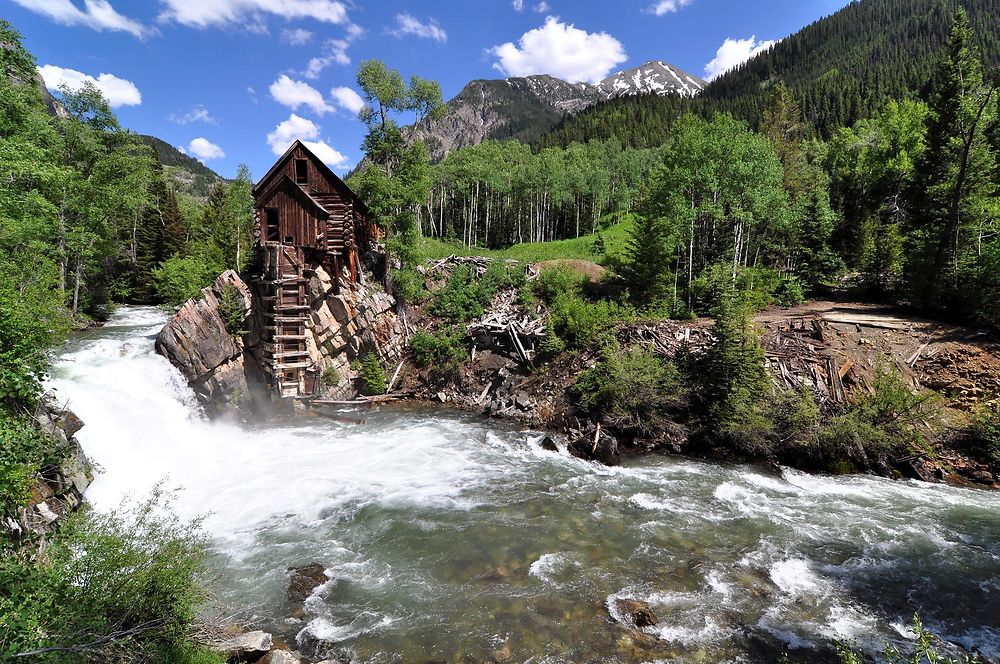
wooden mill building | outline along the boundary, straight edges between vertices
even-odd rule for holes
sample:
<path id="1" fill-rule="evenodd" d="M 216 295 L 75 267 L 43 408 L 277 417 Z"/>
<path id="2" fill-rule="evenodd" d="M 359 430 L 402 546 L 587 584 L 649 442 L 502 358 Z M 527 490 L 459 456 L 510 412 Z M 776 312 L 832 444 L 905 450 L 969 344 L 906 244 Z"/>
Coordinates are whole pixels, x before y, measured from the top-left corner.
<path id="1" fill-rule="evenodd" d="M 307 296 L 308 281 L 315 266 L 322 266 L 333 278 L 336 289 L 344 278 L 357 283 L 361 274 L 361 258 L 379 236 L 367 208 L 341 179 L 300 141 L 295 141 L 253 189 L 261 265 L 263 333 L 262 344 L 264 367 L 272 386 L 284 397 L 313 394 L 317 379 L 306 346 L 307 325 L 310 306 Z"/>

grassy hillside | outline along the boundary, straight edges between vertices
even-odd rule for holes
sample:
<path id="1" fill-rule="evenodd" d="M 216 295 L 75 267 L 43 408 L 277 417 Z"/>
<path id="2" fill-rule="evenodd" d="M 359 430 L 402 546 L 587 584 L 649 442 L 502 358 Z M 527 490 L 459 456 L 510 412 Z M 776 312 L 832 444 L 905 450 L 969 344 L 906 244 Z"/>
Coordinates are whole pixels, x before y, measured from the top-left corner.
<path id="1" fill-rule="evenodd" d="M 521 243 L 502 250 L 491 250 L 475 247 L 466 247 L 456 242 L 448 242 L 436 239 L 424 238 L 420 241 L 420 250 L 426 260 L 440 259 L 452 255 L 470 256 L 479 255 L 502 259 L 513 259 L 532 263 L 560 259 L 569 259 L 602 262 L 606 256 L 613 257 L 623 256 L 632 232 L 633 222 L 622 222 L 602 231 L 597 235 L 588 235 L 573 239 L 534 243 Z M 598 236 L 603 238 L 606 253 L 602 254 L 599 250 Z"/>

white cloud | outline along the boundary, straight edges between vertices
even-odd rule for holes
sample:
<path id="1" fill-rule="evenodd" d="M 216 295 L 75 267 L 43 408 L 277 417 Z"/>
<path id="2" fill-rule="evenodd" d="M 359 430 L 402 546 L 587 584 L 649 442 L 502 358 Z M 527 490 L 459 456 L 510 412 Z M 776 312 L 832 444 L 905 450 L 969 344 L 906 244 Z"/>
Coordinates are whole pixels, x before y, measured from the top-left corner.
<path id="1" fill-rule="evenodd" d="M 204 161 L 215 159 L 224 158 L 226 154 L 221 147 L 204 138 L 199 137 L 192 140 L 187 147 L 187 152 L 195 156 Z"/>
<path id="2" fill-rule="evenodd" d="M 524 0 L 513 0 L 512 4 L 515 11 L 519 12 L 523 11 L 524 5 Z"/>
<path id="3" fill-rule="evenodd" d="M 186 113 L 182 114 L 171 114 L 167 119 L 179 125 L 185 125 L 197 122 L 202 122 L 213 125 L 218 125 L 217 121 L 204 106 L 200 105 L 194 107 Z"/>
<path id="4" fill-rule="evenodd" d="M 293 113 L 288 119 L 278 124 L 274 130 L 267 135 L 267 141 L 274 154 L 278 156 L 282 155 L 295 140 L 300 140 L 325 163 L 332 168 L 345 167 L 348 158 L 320 138 L 321 131 L 319 126 L 310 120 L 301 117 Z"/>
<path id="5" fill-rule="evenodd" d="M 353 114 L 359 113 L 365 106 L 365 102 L 354 89 L 347 87 L 336 87 L 331 90 L 331 96 L 337 105 Z"/>
<path id="6" fill-rule="evenodd" d="M 549 12 L 551 8 L 549 4 L 544 0 L 542 0 L 533 6 L 533 11 L 537 13 L 544 13 Z"/>
<path id="7" fill-rule="evenodd" d="M 99 89 L 112 108 L 140 105 L 142 100 L 141 94 L 135 84 L 128 80 L 120 78 L 111 74 L 102 73 L 96 78 L 78 71 L 53 65 L 45 65 L 37 68 L 48 89 L 55 91 L 64 84 L 71 90 L 75 91 L 80 89 L 85 82 L 89 82 Z"/>
<path id="8" fill-rule="evenodd" d="M 547 73 L 573 82 L 582 81 L 596 82 L 604 78 L 618 65 L 628 59 L 623 45 L 614 37 L 606 33 L 589 33 L 570 24 L 562 23 L 557 17 L 549 16 L 542 27 L 531 30 L 523 35 L 517 44 L 510 42 L 489 49 L 488 53 L 498 59 L 493 67 L 509 76 L 523 76 Z"/>
<path id="9" fill-rule="evenodd" d="M 345 4 L 338 0 L 161 0 L 165 8 L 158 19 L 163 22 L 175 22 L 192 27 L 203 28 L 215 25 L 250 25 L 251 27 L 263 25 L 263 17 L 268 14 L 274 15 L 286 20 L 299 19 L 310 19 L 327 23 L 340 24 L 347 21 L 347 12 Z"/>
<path id="10" fill-rule="evenodd" d="M 757 42 L 754 34 L 750 38 L 742 40 L 727 38 L 717 51 L 715 58 L 705 65 L 705 78 L 710 81 L 767 50 L 774 46 L 778 42 L 771 40 Z"/>
<path id="11" fill-rule="evenodd" d="M 657 16 L 662 16 L 668 13 L 673 13 L 678 11 L 682 8 L 692 3 L 694 0 L 659 0 L 648 10 Z"/>
<path id="12" fill-rule="evenodd" d="M 401 13 L 396 15 L 396 28 L 388 31 L 389 34 L 400 38 L 404 36 L 410 35 L 422 38 L 432 39 L 443 43 L 447 41 L 447 34 L 445 30 L 441 28 L 437 21 L 430 17 L 425 24 L 409 13 Z"/>
<path id="13" fill-rule="evenodd" d="M 84 25 L 99 31 L 124 31 L 142 39 L 150 33 L 150 29 L 139 22 L 120 14 L 113 8 L 108 0 L 84 0 L 84 5 L 82 10 L 70 0 L 13 0 L 15 3 L 64 25 Z"/>
<path id="14" fill-rule="evenodd" d="M 281 104 L 290 108 L 295 111 L 304 106 L 310 108 L 317 114 L 321 116 L 334 110 L 319 91 L 307 83 L 293 80 L 288 75 L 282 75 L 270 86 L 269 90 L 273 98 Z"/>
<path id="15" fill-rule="evenodd" d="M 281 32 L 281 40 L 286 43 L 295 46 L 299 46 L 304 45 L 310 42 L 314 36 L 314 32 L 304 29 L 299 28 L 297 29 L 283 29 Z"/>
<path id="16" fill-rule="evenodd" d="M 341 39 L 330 39 L 325 43 L 323 55 L 311 59 L 302 75 L 309 79 L 317 79 L 322 72 L 332 64 L 348 65 L 352 62 L 347 54 L 347 50 L 352 43 L 364 35 L 365 30 L 356 24 L 348 23 L 345 37 Z"/>

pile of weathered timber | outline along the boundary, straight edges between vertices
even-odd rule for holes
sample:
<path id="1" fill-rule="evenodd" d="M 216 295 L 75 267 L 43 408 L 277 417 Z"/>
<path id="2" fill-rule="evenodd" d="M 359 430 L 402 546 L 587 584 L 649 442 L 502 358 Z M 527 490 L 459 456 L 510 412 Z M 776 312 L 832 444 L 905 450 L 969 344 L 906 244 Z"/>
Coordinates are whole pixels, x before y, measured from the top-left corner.
<path id="1" fill-rule="evenodd" d="M 421 267 L 417 270 L 426 273 L 445 273 L 450 274 L 456 267 L 465 266 L 469 267 L 477 278 L 481 278 L 495 261 L 493 258 L 481 256 L 464 256 L 452 255 L 443 259 L 428 261 L 428 268 Z M 539 271 L 533 264 L 523 264 L 528 281 L 537 278 Z M 514 259 L 505 259 L 504 263 L 511 266 L 516 266 L 522 263 Z"/>
<path id="2" fill-rule="evenodd" d="M 824 337 L 826 333 L 824 322 L 817 318 L 800 318 L 785 321 L 768 327 L 762 339 L 768 369 L 772 379 L 778 386 L 796 390 L 806 387 L 811 390 L 820 407 L 840 405 L 848 402 L 845 381 L 863 385 L 865 381 L 848 357 L 841 361 L 827 349 Z"/>
<path id="3" fill-rule="evenodd" d="M 522 363 L 527 364 L 531 362 L 536 352 L 536 343 L 546 336 L 546 327 L 544 322 L 524 313 L 516 303 L 518 292 L 513 289 L 497 293 L 491 306 L 481 319 L 468 325 L 468 331 L 473 340 L 473 359 L 477 348 L 489 349 L 497 347 L 507 348 L 515 354 Z"/>
<path id="4" fill-rule="evenodd" d="M 704 349 L 712 340 L 710 329 L 706 324 L 697 325 L 676 321 L 648 321 L 650 322 L 620 324 L 615 330 L 616 337 L 623 346 L 644 346 L 655 354 L 670 358 L 674 358 L 681 349 L 696 353 Z"/>

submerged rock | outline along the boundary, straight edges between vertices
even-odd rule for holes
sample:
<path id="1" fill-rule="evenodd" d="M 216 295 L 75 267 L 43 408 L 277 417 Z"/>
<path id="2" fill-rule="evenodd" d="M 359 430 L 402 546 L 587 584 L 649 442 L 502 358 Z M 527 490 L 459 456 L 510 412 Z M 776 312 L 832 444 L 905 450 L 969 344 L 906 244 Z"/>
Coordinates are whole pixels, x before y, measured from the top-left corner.
<path id="1" fill-rule="evenodd" d="M 567 448 L 570 454 L 582 459 L 599 462 L 605 465 L 613 466 L 620 464 L 620 454 L 618 441 L 602 429 L 594 429 L 590 432 L 585 432 L 581 435 L 571 440 Z"/>
<path id="2" fill-rule="evenodd" d="M 638 600 L 630 599 L 616 599 L 615 606 L 623 621 L 630 626 L 640 629 L 657 625 L 659 621 L 657 617 L 647 603 Z M 612 611 L 612 618 L 616 614 Z"/>
<path id="3" fill-rule="evenodd" d="M 289 601 L 298 604 L 303 604 L 315 590 L 328 581 L 324 566 L 318 563 L 314 563 L 301 567 L 289 569 L 290 577 L 287 595 Z"/>

